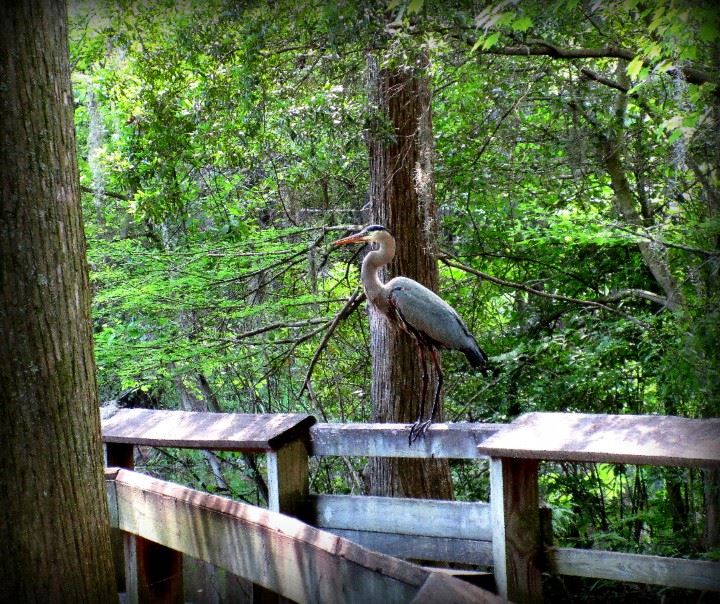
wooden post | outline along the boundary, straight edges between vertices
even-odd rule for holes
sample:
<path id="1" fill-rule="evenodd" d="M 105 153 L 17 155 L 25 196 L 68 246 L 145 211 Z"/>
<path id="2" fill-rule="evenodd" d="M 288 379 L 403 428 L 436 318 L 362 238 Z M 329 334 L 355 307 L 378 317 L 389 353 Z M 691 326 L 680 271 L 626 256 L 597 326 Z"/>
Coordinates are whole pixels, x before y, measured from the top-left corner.
<path id="1" fill-rule="evenodd" d="M 491 458 L 491 519 L 493 530 L 493 553 L 496 581 L 499 595 L 510 601 L 532 604 L 542 602 L 542 592 L 540 564 L 542 554 L 538 505 L 538 460 L 506 458 Z"/>
<path id="2" fill-rule="evenodd" d="M 125 545 L 125 540 L 132 537 L 128 535 L 124 535 L 119 529 L 111 528 L 111 542 L 113 554 L 116 582 L 118 592 L 123 593 L 128 591 L 126 580 Z M 105 458 L 107 467 L 119 467 L 134 470 L 134 445 L 125 443 L 105 443 Z"/>
<path id="3" fill-rule="evenodd" d="M 124 540 L 125 548 L 127 600 L 129 604 L 182 604 L 184 600 L 182 574 L 182 553 L 137 536 L 126 534 Z"/>
<path id="4" fill-rule="evenodd" d="M 539 509 L 540 535 L 543 548 L 543 556 L 546 548 L 553 546 L 554 542 L 553 522 L 552 513 L 552 509 L 549 505 L 542 504 Z M 543 560 L 543 568 L 545 564 Z"/>
<path id="5" fill-rule="evenodd" d="M 116 571 L 116 578 L 119 590 L 126 593 L 129 604 L 160 603 L 180 603 L 184 602 L 182 578 L 182 554 L 163 546 L 133 535 L 123 533 L 114 528 L 111 534 Z M 125 443 L 106 443 L 106 465 L 134 470 L 134 445 Z"/>
<path id="6" fill-rule="evenodd" d="M 309 493 L 308 470 L 308 451 L 304 440 L 295 440 L 275 450 L 267 452 L 268 496 L 268 506 L 271 511 L 279 512 L 298 518 L 301 505 Z M 286 604 L 288 600 L 258 585 L 253 585 L 253 602 L 259 604 Z"/>
<path id="7" fill-rule="evenodd" d="M 267 460 L 269 510 L 297 517 L 300 505 L 309 492 L 308 479 L 308 452 L 304 442 L 300 440 L 295 440 L 274 451 L 268 451 Z"/>

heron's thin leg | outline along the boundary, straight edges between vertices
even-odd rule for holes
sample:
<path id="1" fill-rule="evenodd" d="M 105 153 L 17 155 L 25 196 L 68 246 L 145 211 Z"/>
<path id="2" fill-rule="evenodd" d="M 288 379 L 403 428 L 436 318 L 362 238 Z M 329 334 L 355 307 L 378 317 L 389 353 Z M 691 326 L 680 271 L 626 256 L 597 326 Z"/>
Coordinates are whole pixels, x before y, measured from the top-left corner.
<path id="1" fill-rule="evenodd" d="M 438 379 L 430 414 L 427 420 L 422 420 L 422 416 L 412 427 L 410 437 L 410 444 L 422 436 L 426 432 L 433 420 L 439 402 L 443 381 L 443 375 L 437 350 L 433 347 L 429 347 L 429 351 L 436 370 Z"/>
<path id="2" fill-rule="evenodd" d="M 427 394 L 427 389 L 429 378 L 425 353 L 425 348 L 418 340 L 414 338 L 417 345 L 422 372 L 422 389 L 421 396 L 418 407 L 419 407 L 418 416 L 416 422 L 412 425 L 409 436 L 409 446 L 413 443 L 420 434 L 415 434 L 422 424 Z"/>
<path id="3" fill-rule="evenodd" d="M 437 372 L 437 382 L 434 399 L 429 418 L 429 422 L 432 422 L 439 403 L 440 396 L 443 383 L 443 374 L 438 355 L 437 349 L 431 347 L 430 352 L 433 363 Z"/>
<path id="4" fill-rule="evenodd" d="M 422 391 L 419 406 L 418 420 L 421 420 L 424 414 L 425 404 L 426 404 L 427 390 L 429 379 L 427 364 L 427 359 L 426 359 L 424 346 L 418 343 L 418 349 L 422 372 Z"/>

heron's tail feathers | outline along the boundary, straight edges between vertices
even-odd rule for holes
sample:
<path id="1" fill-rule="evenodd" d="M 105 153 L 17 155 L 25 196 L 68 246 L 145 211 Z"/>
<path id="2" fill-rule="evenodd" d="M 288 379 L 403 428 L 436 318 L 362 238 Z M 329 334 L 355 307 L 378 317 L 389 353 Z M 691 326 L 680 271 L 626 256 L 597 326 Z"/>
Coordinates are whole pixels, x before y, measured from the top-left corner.
<path id="1" fill-rule="evenodd" d="M 470 347 L 463 351 L 470 365 L 474 368 L 480 369 L 484 375 L 487 375 L 487 365 L 488 359 L 487 355 L 478 345 Z"/>

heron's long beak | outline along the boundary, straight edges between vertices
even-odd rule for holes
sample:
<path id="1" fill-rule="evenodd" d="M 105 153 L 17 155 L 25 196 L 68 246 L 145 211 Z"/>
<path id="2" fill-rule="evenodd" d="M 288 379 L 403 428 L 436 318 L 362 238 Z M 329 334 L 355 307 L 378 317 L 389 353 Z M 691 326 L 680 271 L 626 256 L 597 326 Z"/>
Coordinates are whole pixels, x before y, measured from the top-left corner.
<path id="1" fill-rule="evenodd" d="M 364 243 L 366 242 L 364 234 L 358 233 L 341 239 L 334 242 L 331 244 L 335 246 L 346 245 L 356 243 Z"/>

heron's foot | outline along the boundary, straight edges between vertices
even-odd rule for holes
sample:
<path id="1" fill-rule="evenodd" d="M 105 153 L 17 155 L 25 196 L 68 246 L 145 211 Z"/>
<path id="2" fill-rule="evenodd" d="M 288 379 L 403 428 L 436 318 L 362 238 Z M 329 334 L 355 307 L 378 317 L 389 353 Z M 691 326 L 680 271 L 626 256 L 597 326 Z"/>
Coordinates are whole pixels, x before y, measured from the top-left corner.
<path id="1" fill-rule="evenodd" d="M 409 442 L 409 447 L 419 438 L 423 436 L 433 421 L 430 419 L 423 421 L 419 419 L 410 427 Z"/>

